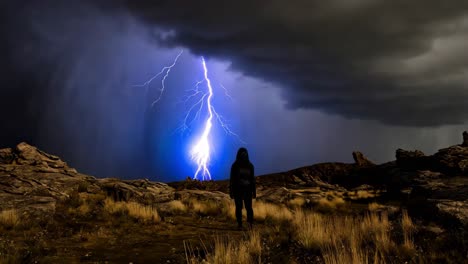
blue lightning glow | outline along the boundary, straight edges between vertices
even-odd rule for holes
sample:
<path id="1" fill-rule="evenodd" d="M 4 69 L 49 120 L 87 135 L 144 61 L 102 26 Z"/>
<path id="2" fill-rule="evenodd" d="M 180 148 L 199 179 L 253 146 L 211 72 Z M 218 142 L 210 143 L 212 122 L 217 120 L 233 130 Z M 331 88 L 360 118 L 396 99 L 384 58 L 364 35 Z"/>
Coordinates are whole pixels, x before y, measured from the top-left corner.
<path id="1" fill-rule="evenodd" d="M 190 127 L 193 122 L 200 119 L 202 110 L 206 108 L 207 116 L 203 124 L 203 130 L 196 142 L 191 149 L 190 152 L 191 159 L 196 163 L 197 168 L 193 178 L 200 180 L 211 180 L 212 178 L 209 168 L 208 169 L 211 155 L 211 135 L 213 124 L 213 120 L 215 117 L 226 134 L 236 137 L 240 141 L 244 143 L 239 137 L 238 135 L 231 130 L 224 117 L 218 113 L 212 103 L 214 92 L 211 81 L 208 75 L 208 69 L 204 57 L 201 57 L 201 61 L 203 69 L 203 80 L 196 82 L 194 89 L 189 91 L 193 92 L 185 98 L 184 103 L 189 103 L 193 98 L 198 98 L 189 108 L 181 126 L 178 130 L 184 131 Z M 133 85 L 137 87 L 144 87 L 148 88 L 152 81 L 163 74 L 159 96 L 155 99 L 151 105 L 152 107 L 161 100 L 161 98 L 165 90 L 165 82 L 169 75 L 172 69 L 177 63 L 180 56 L 182 55 L 183 51 L 180 51 L 171 65 L 163 67 L 161 71 L 155 75 L 143 84 Z M 221 84 L 220 85 L 224 90 L 225 96 L 232 100 L 232 98 L 228 93 L 227 89 Z M 200 89 L 200 85 L 206 83 L 207 91 L 203 93 Z M 189 121 L 189 116 L 196 110 L 194 117 Z"/>
<path id="2" fill-rule="evenodd" d="M 211 174 L 208 168 L 208 164 L 210 159 L 210 146 L 209 142 L 212 126 L 212 122 L 214 109 L 212 105 L 213 91 L 211 81 L 208 76 L 208 70 L 204 59 L 202 56 L 202 63 L 204 71 L 204 78 L 206 82 L 208 89 L 208 96 L 206 100 L 206 104 L 208 112 L 208 117 L 205 122 L 205 126 L 203 132 L 201 136 L 197 142 L 193 147 L 191 151 L 191 155 L 192 159 L 197 163 L 198 167 L 196 173 L 195 171 L 194 179 L 198 179 L 199 173 L 203 174 L 201 180 L 211 180 Z"/>

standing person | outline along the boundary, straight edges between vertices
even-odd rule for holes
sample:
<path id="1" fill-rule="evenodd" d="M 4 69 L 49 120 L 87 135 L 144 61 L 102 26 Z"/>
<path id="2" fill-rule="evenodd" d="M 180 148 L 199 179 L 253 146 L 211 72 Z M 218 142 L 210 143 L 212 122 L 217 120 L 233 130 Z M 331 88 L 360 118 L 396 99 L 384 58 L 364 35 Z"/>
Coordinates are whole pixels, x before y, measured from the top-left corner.
<path id="1" fill-rule="evenodd" d="M 230 197 L 235 200 L 236 212 L 236 217 L 239 228 L 242 228 L 242 209 L 244 205 L 247 212 L 247 221 L 251 227 L 253 223 L 253 218 L 252 199 L 256 197 L 256 190 L 254 172 L 254 165 L 250 162 L 247 149 L 245 148 L 240 148 L 237 153 L 236 159 L 231 168 L 230 179 Z"/>

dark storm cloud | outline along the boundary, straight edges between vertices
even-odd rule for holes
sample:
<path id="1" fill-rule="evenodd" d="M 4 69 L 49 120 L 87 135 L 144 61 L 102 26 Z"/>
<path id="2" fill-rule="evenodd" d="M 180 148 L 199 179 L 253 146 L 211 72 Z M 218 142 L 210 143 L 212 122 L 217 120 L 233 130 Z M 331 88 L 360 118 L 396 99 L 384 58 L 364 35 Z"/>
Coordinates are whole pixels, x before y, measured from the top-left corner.
<path id="1" fill-rule="evenodd" d="M 464 123 L 468 107 L 468 62 L 465 47 L 468 40 L 468 1 L 410 1 L 402 0 L 390 1 L 378 0 L 286 1 L 137 1 L 127 1 L 128 9 L 149 24 L 175 31 L 171 43 L 185 45 L 196 53 L 231 60 L 234 68 L 248 75 L 281 84 L 288 109 L 311 108 L 352 118 L 378 120 L 388 124 L 419 126 L 425 126 Z"/>

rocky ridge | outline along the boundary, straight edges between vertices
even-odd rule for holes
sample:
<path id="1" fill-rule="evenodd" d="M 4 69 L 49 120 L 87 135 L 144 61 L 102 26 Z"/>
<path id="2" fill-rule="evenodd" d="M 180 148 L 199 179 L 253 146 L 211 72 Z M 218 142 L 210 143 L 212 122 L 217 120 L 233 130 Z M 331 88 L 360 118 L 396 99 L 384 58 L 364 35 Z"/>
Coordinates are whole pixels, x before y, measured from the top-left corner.
<path id="1" fill-rule="evenodd" d="M 74 192 L 105 193 L 116 200 L 133 200 L 146 203 L 163 202 L 173 200 L 174 194 L 173 188 L 163 183 L 151 182 L 147 180 L 123 180 L 111 178 L 101 179 L 79 173 L 75 169 L 70 167 L 58 157 L 44 152 L 23 142 L 14 149 L 9 148 L 0 150 L 0 209 L 5 210 L 14 208 L 27 215 L 41 215 L 54 213 L 57 203 L 70 198 Z"/>
<path id="2" fill-rule="evenodd" d="M 408 205 L 419 209 L 424 208 L 432 215 L 446 217 L 464 225 L 468 224 L 468 133 L 464 131 L 462 144 L 442 149 L 433 155 L 428 156 L 419 150 L 409 151 L 401 149 L 396 150 L 396 160 L 381 164 L 376 164 L 369 160 L 361 152 L 353 152 L 354 163 L 323 163 L 274 174 L 257 176 L 257 198 L 264 201 L 286 203 L 298 197 L 310 202 L 341 195 L 344 199 L 348 199 L 347 194 L 360 191 L 381 191 L 387 196 L 406 201 Z M 21 143 L 15 148 L 0 149 L 0 211 L 14 208 L 26 215 L 36 215 L 53 214 L 57 203 L 69 199 L 75 192 L 84 192 L 92 194 L 102 193 L 118 201 L 135 201 L 146 204 L 163 204 L 174 200 L 191 199 L 212 200 L 216 202 L 224 202 L 229 201 L 227 181 L 219 181 L 206 184 L 191 180 L 169 184 L 153 182 L 146 179 L 138 180 L 124 180 L 113 178 L 100 179 L 80 173 L 56 156 L 48 154 L 26 143 Z"/>

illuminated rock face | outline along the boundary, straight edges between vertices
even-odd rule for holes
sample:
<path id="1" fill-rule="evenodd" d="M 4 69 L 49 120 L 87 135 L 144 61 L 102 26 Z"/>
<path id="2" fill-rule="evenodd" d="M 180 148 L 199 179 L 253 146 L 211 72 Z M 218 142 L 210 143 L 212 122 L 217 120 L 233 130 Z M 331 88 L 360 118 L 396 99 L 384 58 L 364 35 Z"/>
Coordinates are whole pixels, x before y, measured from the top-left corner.
<path id="1" fill-rule="evenodd" d="M 79 192 L 95 194 L 103 193 L 117 200 L 148 202 L 159 202 L 172 200 L 174 196 L 173 188 L 163 183 L 157 183 L 146 180 L 134 180 L 130 181 L 109 178 L 101 179 L 78 173 L 75 169 L 70 167 L 58 157 L 39 150 L 35 147 L 23 142 L 14 149 L 0 149 L 0 209 L 7 209 L 14 208 L 29 215 L 54 214 L 56 203 L 70 198 L 73 193 Z"/>

